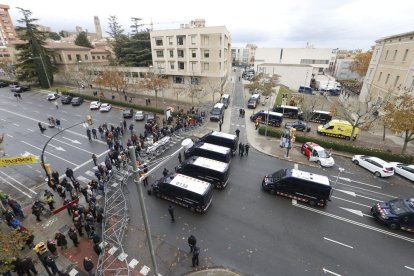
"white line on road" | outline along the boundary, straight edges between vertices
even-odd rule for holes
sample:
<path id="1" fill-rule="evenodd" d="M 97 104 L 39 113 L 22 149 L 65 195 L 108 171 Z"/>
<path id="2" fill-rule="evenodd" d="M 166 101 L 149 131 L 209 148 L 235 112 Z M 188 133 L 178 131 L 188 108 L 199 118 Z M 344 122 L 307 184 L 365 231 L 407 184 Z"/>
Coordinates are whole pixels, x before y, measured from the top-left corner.
<path id="1" fill-rule="evenodd" d="M 383 230 L 379 228 L 368 225 L 342 217 L 326 212 L 322 211 L 309 207 L 299 204 L 293 204 L 293 201 L 292 204 L 293 206 L 297 207 L 313 212 L 333 218 L 338 220 L 352 224 L 377 232 L 390 236 L 404 240 L 409 242 L 414 243 L 414 239 L 410 238 L 384 230 Z"/>
<path id="2" fill-rule="evenodd" d="M 373 207 L 371 206 L 370 206 L 363 204 L 359 203 L 349 200 L 341 198 L 335 196 L 331 196 L 331 198 L 333 198 L 348 202 L 358 205 L 369 208 Z"/>
<path id="3" fill-rule="evenodd" d="M 67 119 L 61 118 L 59 119 L 62 121 L 67 121 Z"/>
<path id="4" fill-rule="evenodd" d="M 28 131 L 34 132 L 34 130 L 28 128 L 27 130 L 30 130 Z"/>
<path id="5" fill-rule="evenodd" d="M 7 137 L 13 138 L 13 136 L 9 134 L 6 134 Z"/>
<path id="6" fill-rule="evenodd" d="M 70 164 L 74 166 L 78 166 L 78 165 L 70 161 L 60 157 L 54 154 L 47 151 L 44 152 L 46 153 L 57 158 Z M 23 143 L 39 150 L 42 151 L 42 149 L 36 146 L 30 144 L 24 141 L 20 141 Z"/>
<path id="7" fill-rule="evenodd" d="M 86 184 L 89 184 L 87 183 L 91 182 L 91 180 L 83 176 L 80 176 L 76 177 L 77 180 L 82 182 Z"/>
<path id="8" fill-rule="evenodd" d="M 1 173 L 4 175 L 5 175 L 6 178 L 10 178 L 11 179 L 21 186 L 25 188 L 34 194 L 38 194 L 35 191 L 29 188 L 22 183 L 17 180 L 11 176 L 1 171 L 0 172 Z"/>
<path id="9" fill-rule="evenodd" d="M 298 164 L 296 162 L 294 165 L 294 169 L 297 170 L 298 170 Z"/>
<path id="10" fill-rule="evenodd" d="M 95 176 L 94 172 L 88 170 L 88 171 L 85 172 L 86 175 L 93 177 Z"/>
<path id="11" fill-rule="evenodd" d="M 324 237 L 324 239 L 333 243 L 335 243 L 343 246 L 349 248 L 353 249 L 353 247 L 351 246 L 337 241 Z"/>
<path id="12" fill-rule="evenodd" d="M 330 273 L 328 274 L 332 275 L 337 276 L 342 276 L 340 274 L 333 272 L 324 268 L 323 269 L 324 274 Z"/>
<path id="13" fill-rule="evenodd" d="M 92 155 L 94 153 L 87 150 L 83 149 L 71 144 L 65 142 L 55 138 L 52 140 L 57 141 L 64 144 L 77 149 L 81 151 L 83 151 L 87 153 Z M 44 134 L 42 135 L 45 136 L 49 138 L 51 137 Z M 65 138 L 64 136 L 63 138 Z"/>
<path id="14" fill-rule="evenodd" d="M 19 191 L 23 194 L 30 198 L 32 198 L 32 196 L 18 188 L 8 181 L 2 177 L 0 177 L 0 181 L 1 180 L 6 184 L 7 184 L 12 187 Z"/>
<path id="15" fill-rule="evenodd" d="M 407 266 L 403 266 L 406 268 L 410 270 L 413 270 L 414 272 L 414 268 Z"/>
<path id="16" fill-rule="evenodd" d="M 377 194 L 393 198 L 397 198 L 399 196 L 394 196 L 378 192 L 373 191 L 363 188 L 358 187 L 351 185 L 339 182 L 336 183 L 344 186 L 351 187 L 356 189 L 360 189 L 361 190 L 366 191 Z"/>
<path id="17" fill-rule="evenodd" d="M 373 187 L 378 189 L 382 189 L 382 187 L 370 184 L 369 184 L 362 182 L 350 179 L 351 178 L 339 177 L 339 180 L 343 180 L 349 182 L 353 182 L 368 186 Z M 337 176 L 331 175 L 331 177 L 337 178 Z"/>
<path id="18" fill-rule="evenodd" d="M 17 127 L 21 126 L 15 123 L 12 124 L 15 125 Z"/>
<path id="19" fill-rule="evenodd" d="M 67 113 L 69 112 L 62 110 L 64 111 L 60 111 L 63 113 Z"/>
<path id="20" fill-rule="evenodd" d="M 33 112 L 37 113 L 41 113 L 39 111 L 35 110 L 33 110 Z"/>

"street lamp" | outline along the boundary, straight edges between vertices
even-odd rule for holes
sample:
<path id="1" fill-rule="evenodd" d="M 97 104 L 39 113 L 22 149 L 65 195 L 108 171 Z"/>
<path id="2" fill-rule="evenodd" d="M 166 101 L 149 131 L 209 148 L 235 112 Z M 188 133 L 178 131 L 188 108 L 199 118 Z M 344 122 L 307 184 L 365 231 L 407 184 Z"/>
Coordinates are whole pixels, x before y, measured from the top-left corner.
<path id="1" fill-rule="evenodd" d="M 336 188 L 336 185 L 340 176 L 340 175 L 345 169 L 341 167 L 339 167 L 338 170 L 338 174 L 336 178 L 335 185 L 334 185 Z"/>
<path id="2" fill-rule="evenodd" d="M 48 73 L 45 66 L 43 59 L 41 54 L 39 54 L 39 57 L 30 57 L 30 59 L 40 59 L 42 64 L 43 69 L 48 83 L 49 89 L 51 86 L 51 84 L 49 78 Z"/>

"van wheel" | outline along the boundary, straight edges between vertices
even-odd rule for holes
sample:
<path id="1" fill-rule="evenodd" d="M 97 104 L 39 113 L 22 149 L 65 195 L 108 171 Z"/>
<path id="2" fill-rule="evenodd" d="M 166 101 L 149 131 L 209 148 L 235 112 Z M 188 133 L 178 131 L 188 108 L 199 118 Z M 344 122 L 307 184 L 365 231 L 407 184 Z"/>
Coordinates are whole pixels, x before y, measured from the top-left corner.
<path id="1" fill-rule="evenodd" d="M 350 137 L 348 136 L 344 138 L 348 141 L 350 140 Z"/>
<path id="2" fill-rule="evenodd" d="M 154 192 L 154 193 L 156 197 L 160 198 L 161 196 L 161 194 L 157 191 Z"/>
<path id="3" fill-rule="evenodd" d="M 311 207 L 312 207 L 316 206 L 316 202 L 313 200 L 309 200 L 309 202 L 308 202 Z"/>
<path id="4" fill-rule="evenodd" d="M 317 165 L 321 166 L 321 162 L 319 160 L 315 163 L 317 163 Z"/>
<path id="5" fill-rule="evenodd" d="M 358 160 L 354 160 L 353 163 L 357 165 L 359 165 L 359 161 Z"/>
<path id="6" fill-rule="evenodd" d="M 380 172 L 375 172 L 374 175 L 378 177 L 382 177 L 381 176 Z"/>
<path id="7" fill-rule="evenodd" d="M 326 136 L 326 133 L 322 132 L 321 134 L 322 136 Z"/>
<path id="8" fill-rule="evenodd" d="M 393 230 L 398 230 L 400 228 L 398 224 L 394 223 L 390 223 L 392 224 L 389 224 L 389 228 Z"/>

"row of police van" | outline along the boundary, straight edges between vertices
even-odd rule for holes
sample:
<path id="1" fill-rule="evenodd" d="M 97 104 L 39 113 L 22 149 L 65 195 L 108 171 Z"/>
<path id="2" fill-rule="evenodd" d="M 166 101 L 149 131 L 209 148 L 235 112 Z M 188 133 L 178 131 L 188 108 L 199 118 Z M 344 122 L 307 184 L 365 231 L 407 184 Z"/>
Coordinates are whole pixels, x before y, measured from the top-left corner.
<path id="1" fill-rule="evenodd" d="M 176 172 L 168 175 L 155 182 L 151 187 L 151 193 L 158 197 L 163 198 L 194 211 L 202 213 L 206 211 L 212 202 L 213 194 L 213 189 L 223 189 L 227 186 L 229 179 L 231 158 L 235 155 L 238 145 L 238 136 L 221 132 L 214 131 L 207 134 L 194 143 L 189 139 L 184 140 L 182 144 L 185 150 L 184 154 L 185 160 L 176 168 Z"/>

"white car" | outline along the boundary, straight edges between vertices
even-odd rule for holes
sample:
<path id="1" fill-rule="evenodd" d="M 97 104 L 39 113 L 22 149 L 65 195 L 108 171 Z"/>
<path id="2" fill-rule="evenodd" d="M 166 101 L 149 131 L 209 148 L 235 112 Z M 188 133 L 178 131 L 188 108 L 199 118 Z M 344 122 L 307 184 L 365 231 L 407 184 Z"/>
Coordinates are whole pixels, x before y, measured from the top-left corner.
<path id="1" fill-rule="evenodd" d="M 410 165 L 404 164 L 397 162 L 391 162 L 389 163 L 393 166 L 395 173 L 396 173 L 406 178 L 411 181 L 414 181 L 414 165 Z"/>
<path id="2" fill-rule="evenodd" d="M 49 93 L 47 96 L 47 100 L 50 101 L 51 101 L 55 100 L 60 97 L 60 95 L 56 93 Z"/>
<path id="3" fill-rule="evenodd" d="M 101 104 L 102 103 L 98 101 L 94 101 L 90 103 L 90 109 L 92 110 L 96 110 L 100 108 Z"/>
<path id="4" fill-rule="evenodd" d="M 137 111 L 134 118 L 136 121 L 140 121 L 144 120 L 144 112 L 142 111 Z"/>
<path id="5" fill-rule="evenodd" d="M 106 103 L 102 103 L 100 107 L 100 111 L 103 112 L 109 112 L 111 109 L 111 104 Z"/>
<path id="6" fill-rule="evenodd" d="M 388 177 L 394 175 L 394 170 L 393 165 L 379 158 L 375 157 L 360 155 L 354 155 L 352 158 L 352 162 L 357 165 L 359 165 L 372 172 L 375 176 L 382 177 Z"/>

